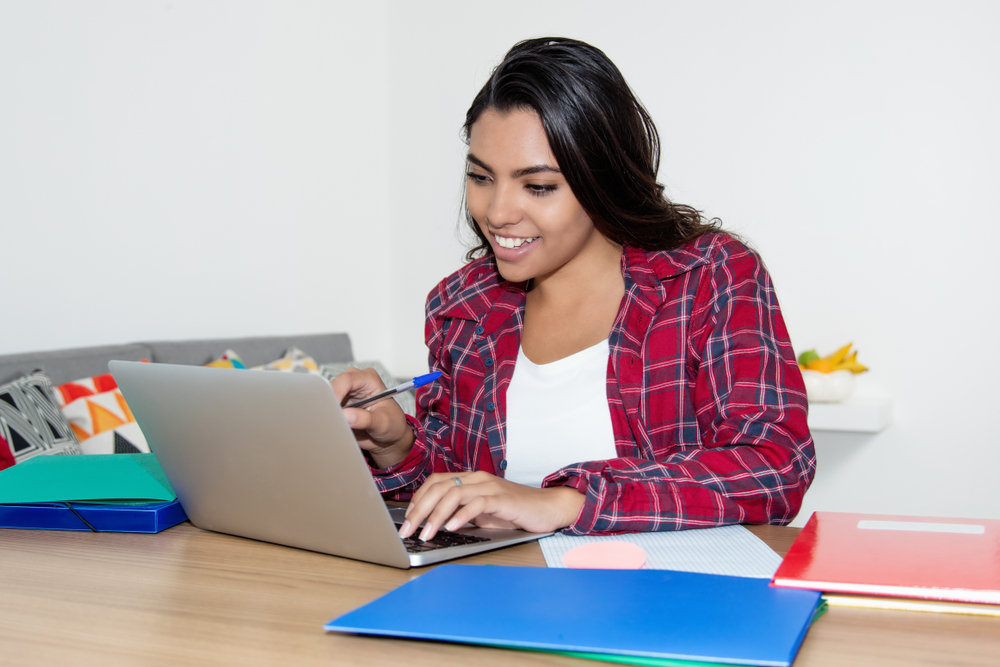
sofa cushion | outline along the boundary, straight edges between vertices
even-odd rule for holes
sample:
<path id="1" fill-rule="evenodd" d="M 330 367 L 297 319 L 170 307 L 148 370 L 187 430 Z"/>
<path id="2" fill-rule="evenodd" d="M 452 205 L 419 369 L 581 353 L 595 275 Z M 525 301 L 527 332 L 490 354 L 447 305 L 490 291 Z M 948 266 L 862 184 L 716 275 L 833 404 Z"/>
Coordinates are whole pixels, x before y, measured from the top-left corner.
<path id="1" fill-rule="evenodd" d="M 58 406 L 50 380 L 43 372 L 37 372 L 0 385 L 0 436 L 9 448 L 15 460 L 20 462 L 40 454 L 82 454 L 81 450 L 67 421 Z"/>
<path id="2" fill-rule="evenodd" d="M 319 373 L 318 366 L 315 360 L 310 356 L 301 350 L 295 347 L 291 347 L 280 358 L 264 364 L 251 367 L 251 370 L 280 371 L 284 372 L 305 373 Z"/>
<path id="3" fill-rule="evenodd" d="M 51 382 L 57 385 L 79 378 L 92 376 L 108 372 L 108 360 L 115 359 L 134 361 L 152 358 L 152 349 L 143 343 L 66 349 L 41 352 L 34 352 L 0 356 L 0 383 L 8 382 L 34 372 L 39 369 L 43 370 Z"/>
<path id="4" fill-rule="evenodd" d="M 239 369 L 245 369 L 246 365 L 242 361 L 241 357 L 237 353 L 232 350 L 226 350 L 220 357 L 204 365 L 206 366 L 218 368 Z"/>
<path id="5" fill-rule="evenodd" d="M 217 359 L 227 350 L 236 350 L 245 366 L 250 367 L 269 363 L 282 357 L 289 348 L 294 347 L 305 350 L 322 362 L 333 362 L 350 361 L 353 357 L 350 340 L 346 333 L 293 336 L 280 336 L 222 339 L 153 342 L 145 343 L 152 351 L 152 362 L 192 365 L 204 365 Z"/>
<path id="6" fill-rule="evenodd" d="M 151 451 L 126 402 L 110 372 L 62 384 L 56 387 L 55 397 L 75 436 L 84 454 L 94 454 L 145 453 Z"/>

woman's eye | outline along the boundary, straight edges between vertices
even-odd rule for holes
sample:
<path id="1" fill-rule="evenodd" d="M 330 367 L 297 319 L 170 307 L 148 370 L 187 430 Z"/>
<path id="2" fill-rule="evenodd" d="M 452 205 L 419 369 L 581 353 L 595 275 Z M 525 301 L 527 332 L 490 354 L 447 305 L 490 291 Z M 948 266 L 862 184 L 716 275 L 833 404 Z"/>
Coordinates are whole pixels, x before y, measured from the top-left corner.
<path id="1" fill-rule="evenodd" d="M 484 175 L 479 174 L 469 171 L 471 172 L 467 172 L 467 177 L 474 183 L 478 185 L 482 185 L 488 182 L 489 177 Z"/>
<path id="2" fill-rule="evenodd" d="M 558 186 L 553 184 L 528 184 L 526 187 L 531 194 L 537 196 L 541 196 L 547 194 L 556 190 Z"/>

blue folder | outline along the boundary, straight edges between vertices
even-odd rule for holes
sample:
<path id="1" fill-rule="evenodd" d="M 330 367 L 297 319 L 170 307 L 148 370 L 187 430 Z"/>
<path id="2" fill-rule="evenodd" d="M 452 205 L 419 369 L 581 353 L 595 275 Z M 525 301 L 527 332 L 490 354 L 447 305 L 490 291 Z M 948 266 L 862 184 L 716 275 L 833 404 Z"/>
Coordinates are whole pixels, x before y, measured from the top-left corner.
<path id="1" fill-rule="evenodd" d="M 820 592 L 770 587 L 769 580 L 660 570 L 587 570 L 461 565 L 442 565 L 366 605 L 329 622 L 324 629 L 332 631 L 522 648 L 735 664 L 790 667 L 820 603 Z"/>
<path id="2" fill-rule="evenodd" d="M 105 532 L 158 533 L 188 519 L 178 500 L 170 502 L 131 504 L 118 504 L 108 503 L 94 504 L 74 502 L 64 503 L 0 504 L 0 528 L 36 529 Z"/>

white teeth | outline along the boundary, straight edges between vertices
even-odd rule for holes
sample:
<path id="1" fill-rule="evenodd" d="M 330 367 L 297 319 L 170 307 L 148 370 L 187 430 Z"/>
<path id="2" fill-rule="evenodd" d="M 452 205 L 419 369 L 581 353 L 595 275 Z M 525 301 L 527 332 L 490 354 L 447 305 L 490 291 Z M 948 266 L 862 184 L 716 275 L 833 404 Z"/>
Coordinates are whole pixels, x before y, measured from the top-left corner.
<path id="1" fill-rule="evenodd" d="M 495 234 L 494 236 L 496 241 L 500 246 L 511 249 L 519 247 L 526 243 L 530 243 L 539 237 L 522 238 L 516 237 L 502 237 Z"/>

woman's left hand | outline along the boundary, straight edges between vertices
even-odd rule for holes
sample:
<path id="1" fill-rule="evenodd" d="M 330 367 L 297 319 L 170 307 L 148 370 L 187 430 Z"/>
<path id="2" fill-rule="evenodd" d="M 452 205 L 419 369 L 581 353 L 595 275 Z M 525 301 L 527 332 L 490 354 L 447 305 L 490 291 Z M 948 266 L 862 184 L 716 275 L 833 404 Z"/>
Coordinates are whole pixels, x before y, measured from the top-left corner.
<path id="1" fill-rule="evenodd" d="M 504 528 L 520 528 L 530 532 L 550 532 L 572 525 L 578 517 L 584 502 L 584 495 L 571 487 L 536 488 L 514 483 L 484 472 L 436 473 L 431 475 L 414 495 L 406 512 L 406 518 L 399 532 L 401 537 L 410 537 L 426 519 L 419 539 L 430 541 L 440 528 L 453 531 L 470 522 L 481 527 Z"/>

